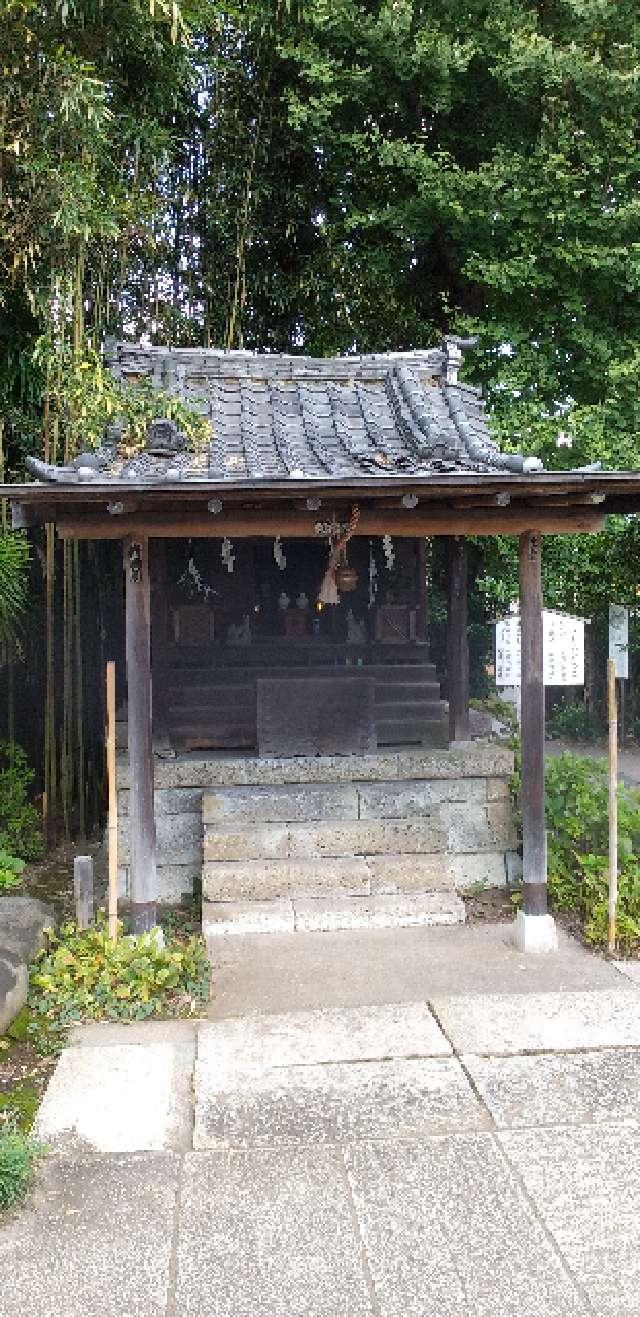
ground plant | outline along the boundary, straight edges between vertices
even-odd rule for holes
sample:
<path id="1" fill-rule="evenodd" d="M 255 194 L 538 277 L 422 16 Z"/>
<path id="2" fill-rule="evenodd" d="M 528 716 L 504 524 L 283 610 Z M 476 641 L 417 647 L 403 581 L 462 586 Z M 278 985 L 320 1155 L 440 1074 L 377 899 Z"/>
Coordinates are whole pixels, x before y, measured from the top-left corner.
<path id="1" fill-rule="evenodd" d="M 0 847 L 0 893 L 4 891 L 10 891 L 22 885 L 25 862 L 4 849 Z"/>
<path id="2" fill-rule="evenodd" d="M 548 844 L 548 876 L 550 899 L 555 908 L 576 913 L 581 923 L 586 940 L 594 945 L 606 945 L 608 933 L 608 786 L 606 764 L 567 753 L 548 763 L 546 773 L 546 813 Z M 640 950 L 640 792 L 621 783 L 618 788 L 618 828 L 619 862 L 617 935 L 620 951 L 636 955 Z"/>
<path id="3" fill-rule="evenodd" d="M 118 941 L 111 941 L 104 921 L 89 929 L 80 932 L 73 923 L 64 924 L 58 932 L 49 934 L 47 945 L 36 959 L 31 970 L 29 1005 L 32 1013 L 32 1027 L 44 1045 L 54 1046 L 68 1027 L 82 1020 L 139 1020 L 154 1016 L 187 1016 L 196 1013 L 208 996 L 209 967 L 201 938 L 170 936 L 163 941 L 153 932 L 137 936 L 126 935 L 120 925 Z"/>
<path id="4" fill-rule="evenodd" d="M 0 869 L 12 868 L 2 862 L 8 857 L 28 860 L 37 858 L 42 853 L 42 839 L 40 817 L 28 794 L 34 775 L 24 751 L 18 744 L 0 740 Z"/>
<path id="5" fill-rule="evenodd" d="M 0 1129 L 0 1213 L 12 1207 L 22 1199 L 31 1181 L 33 1170 L 38 1154 L 38 1146 L 30 1137 L 10 1123 Z"/>
<path id="6" fill-rule="evenodd" d="M 546 735 L 551 739 L 588 742 L 592 742 L 598 739 L 603 733 L 603 728 L 596 716 L 582 701 L 561 700 L 553 709 L 546 721 Z"/>

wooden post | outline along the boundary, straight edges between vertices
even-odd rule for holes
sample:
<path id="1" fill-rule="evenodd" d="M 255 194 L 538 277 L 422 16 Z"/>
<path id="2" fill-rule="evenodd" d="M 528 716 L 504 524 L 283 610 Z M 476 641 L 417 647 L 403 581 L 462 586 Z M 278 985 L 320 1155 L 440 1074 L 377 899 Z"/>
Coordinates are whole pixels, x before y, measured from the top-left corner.
<path id="1" fill-rule="evenodd" d="M 117 804 L 116 759 L 116 698 L 115 663 L 111 659 L 106 666 L 107 761 L 108 803 L 108 921 L 109 935 L 112 941 L 117 940 L 118 876 L 118 827 Z"/>
<path id="2" fill-rule="evenodd" d="M 463 537 L 447 537 L 447 659 L 449 702 L 449 742 L 469 739 L 469 669 L 466 542 Z"/>
<path id="3" fill-rule="evenodd" d="M 75 856 L 73 877 L 76 924 L 79 931 L 88 929 L 93 920 L 94 878 L 94 871 L 93 858 L 89 856 Z"/>
<path id="4" fill-rule="evenodd" d="M 616 940 L 616 924 L 618 873 L 617 810 L 618 749 L 617 736 L 616 660 L 609 659 L 607 666 L 609 750 L 609 879 L 608 902 L 608 948 L 611 953 L 615 952 Z"/>
<path id="5" fill-rule="evenodd" d="M 523 842 L 523 867 L 524 881 L 523 910 L 525 915 L 543 915 L 547 913 L 547 879 L 544 778 L 544 693 L 543 670 L 543 633 L 540 535 L 534 532 L 526 532 L 520 538 L 519 565 L 520 577 L 521 649 L 521 783 Z"/>
<path id="6" fill-rule="evenodd" d="M 156 924 L 156 869 L 151 696 L 149 541 L 141 536 L 126 539 L 124 549 L 126 589 L 126 635 L 130 793 L 129 827 L 130 831 L 130 891 L 132 932 L 138 933 L 150 930 Z"/>

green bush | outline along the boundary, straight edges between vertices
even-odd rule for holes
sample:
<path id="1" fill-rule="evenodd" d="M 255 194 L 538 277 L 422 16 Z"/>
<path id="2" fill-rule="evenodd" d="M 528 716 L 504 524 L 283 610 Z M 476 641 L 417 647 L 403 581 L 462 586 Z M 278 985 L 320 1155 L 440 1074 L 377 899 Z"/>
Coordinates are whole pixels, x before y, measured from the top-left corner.
<path id="1" fill-rule="evenodd" d="M 0 740 L 0 849 L 10 855 L 19 857 L 25 860 L 36 859 L 42 852 L 42 841 L 40 819 L 37 811 L 28 798 L 28 790 L 33 780 L 33 771 L 29 766 L 25 752 L 20 746 Z"/>
<path id="2" fill-rule="evenodd" d="M 0 848 L 0 892 L 13 889 L 20 886 L 22 882 L 22 876 L 25 866 L 25 862 L 12 855 L 4 849 Z"/>
<path id="3" fill-rule="evenodd" d="M 56 1036 L 70 1025 L 83 1019 L 111 1019 L 140 1020 L 153 1015 L 175 1016 L 192 1014 L 208 996 L 209 968 L 203 939 L 171 937 L 162 946 L 153 932 L 137 936 L 119 934 L 118 941 L 111 942 L 104 921 L 81 933 L 71 922 L 48 936 L 48 944 L 32 964 L 29 1004 L 34 1014 L 32 1031 L 54 1045 Z"/>
<path id="4" fill-rule="evenodd" d="M 551 739 L 562 739 L 588 742 L 597 740 L 602 733 L 603 729 L 592 711 L 587 708 L 583 702 L 577 703 L 563 700 L 556 705 L 546 722 L 546 734 Z"/>
<path id="5" fill-rule="evenodd" d="M 0 1127 L 0 1210 L 7 1210 L 21 1199 L 29 1186 L 38 1152 L 37 1145 L 25 1134 L 8 1124 L 4 1127 Z"/>
<path id="6" fill-rule="evenodd" d="M 606 945 L 608 938 L 608 784 L 606 760 L 594 761 L 567 753 L 546 765 L 546 815 L 548 842 L 548 878 L 551 901 L 555 907 L 576 912 L 581 920 L 587 940 L 596 945 Z M 621 784 L 618 788 L 618 837 L 619 859 L 617 932 L 619 947 L 629 954 L 640 949 L 640 792 Z"/>

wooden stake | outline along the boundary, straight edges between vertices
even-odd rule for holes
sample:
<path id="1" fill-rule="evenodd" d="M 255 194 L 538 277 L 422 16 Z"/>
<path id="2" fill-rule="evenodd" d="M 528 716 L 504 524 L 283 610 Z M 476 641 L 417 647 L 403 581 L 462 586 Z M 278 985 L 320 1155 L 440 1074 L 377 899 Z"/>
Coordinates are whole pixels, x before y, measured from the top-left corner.
<path id="1" fill-rule="evenodd" d="M 610 952 L 615 952 L 616 940 L 616 923 L 618 872 L 617 805 L 618 752 L 617 735 L 617 713 L 616 668 L 615 659 L 609 659 L 607 667 L 609 746 L 609 878 L 608 911 L 609 916 L 608 947 Z"/>
<path id="2" fill-rule="evenodd" d="M 107 751 L 108 809 L 108 918 L 109 936 L 113 942 L 117 939 L 118 888 L 118 831 L 116 765 L 116 734 L 115 729 L 116 711 L 115 664 L 111 659 L 106 666 Z"/>

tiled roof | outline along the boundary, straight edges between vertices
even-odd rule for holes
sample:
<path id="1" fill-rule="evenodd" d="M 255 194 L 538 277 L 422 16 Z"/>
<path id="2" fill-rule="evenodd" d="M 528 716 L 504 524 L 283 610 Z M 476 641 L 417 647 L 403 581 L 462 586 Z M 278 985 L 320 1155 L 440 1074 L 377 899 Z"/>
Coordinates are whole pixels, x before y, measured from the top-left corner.
<path id="1" fill-rule="evenodd" d="M 464 341 L 451 339 L 433 351 L 324 359 L 210 350 L 153 348 L 124 343 L 109 343 L 106 357 L 116 377 L 126 380 L 150 379 L 157 387 L 179 398 L 211 421 L 212 438 L 208 453 L 158 457 L 144 451 L 125 461 L 107 446 L 92 461 L 101 479 L 126 480 L 191 479 L 234 483 L 257 480 L 280 481 L 290 478 L 339 479 L 392 475 L 424 475 L 462 472 L 481 473 L 539 470 L 539 461 L 501 452 L 489 434 L 480 391 L 457 380 Z M 32 460 L 29 468 L 42 479 L 91 478 L 87 471 L 77 477 L 78 458 L 73 468 L 49 468 Z"/>

